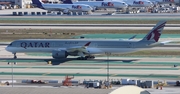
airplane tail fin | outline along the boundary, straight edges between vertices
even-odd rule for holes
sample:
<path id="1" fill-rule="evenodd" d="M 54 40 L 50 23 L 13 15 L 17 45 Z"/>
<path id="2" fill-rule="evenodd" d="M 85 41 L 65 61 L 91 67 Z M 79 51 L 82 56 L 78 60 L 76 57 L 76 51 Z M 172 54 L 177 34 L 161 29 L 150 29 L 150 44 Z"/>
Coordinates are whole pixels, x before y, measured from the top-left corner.
<path id="1" fill-rule="evenodd" d="M 158 42 L 159 39 L 163 30 L 166 23 L 166 21 L 159 21 L 149 33 L 140 41 L 149 41 Z"/>
<path id="2" fill-rule="evenodd" d="M 32 4 L 36 5 L 38 8 L 43 8 L 42 4 L 44 3 L 39 0 L 32 0 Z"/>
<path id="3" fill-rule="evenodd" d="M 73 0 L 63 0 L 63 4 L 73 4 L 72 1 Z"/>

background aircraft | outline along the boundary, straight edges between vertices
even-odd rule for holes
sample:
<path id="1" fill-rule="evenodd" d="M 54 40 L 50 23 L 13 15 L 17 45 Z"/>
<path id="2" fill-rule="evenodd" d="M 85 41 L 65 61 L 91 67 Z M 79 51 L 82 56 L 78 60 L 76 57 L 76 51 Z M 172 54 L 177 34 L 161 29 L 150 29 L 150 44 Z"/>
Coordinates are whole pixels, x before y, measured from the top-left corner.
<path id="1" fill-rule="evenodd" d="M 94 9 L 92 10 L 100 9 L 113 8 L 119 10 L 121 8 L 127 8 L 128 5 L 124 2 L 120 1 L 81 1 L 73 2 L 70 0 L 66 0 L 62 3 L 67 4 L 85 4 L 89 5 Z"/>
<path id="2" fill-rule="evenodd" d="M 180 2 L 179 0 L 149 0 L 156 4 L 179 4 Z"/>
<path id="3" fill-rule="evenodd" d="M 147 0 L 103 0 L 106 1 L 120 1 L 124 2 L 128 4 L 128 7 L 152 7 L 153 5 L 153 3 L 151 1 Z"/>
<path id="4" fill-rule="evenodd" d="M 39 8 L 47 10 L 50 12 L 53 11 L 59 11 L 64 13 L 73 12 L 88 12 L 92 10 L 92 9 L 89 5 L 81 4 L 45 4 L 42 2 L 38 0 L 32 0 L 33 5 L 34 4 Z"/>
<path id="5" fill-rule="evenodd" d="M 52 57 L 56 59 L 65 58 L 70 55 L 73 56 L 80 56 L 79 59 L 96 58 L 92 55 L 96 54 L 115 53 L 121 53 L 119 54 L 125 53 L 129 53 L 141 50 L 143 50 L 151 48 L 151 47 L 163 45 L 163 44 L 168 43 L 168 41 L 164 42 L 158 42 L 164 27 L 166 23 L 166 21 L 159 21 L 161 22 L 157 23 L 155 27 L 141 40 L 121 40 L 103 39 L 104 40 L 96 39 L 24 39 L 16 40 L 9 44 L 6 48 L 6 50 L 13 53 L 14 54 L 14 58 L 17 58 L 16 53 L 38 52 L 47 52 L 52 53 Z"/>

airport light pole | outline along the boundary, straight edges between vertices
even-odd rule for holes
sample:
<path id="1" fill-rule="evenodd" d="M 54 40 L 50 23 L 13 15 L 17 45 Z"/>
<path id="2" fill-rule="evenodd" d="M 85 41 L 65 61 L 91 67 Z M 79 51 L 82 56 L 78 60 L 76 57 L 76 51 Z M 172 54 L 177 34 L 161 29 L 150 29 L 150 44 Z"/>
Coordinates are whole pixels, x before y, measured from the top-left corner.
<path id="1" fill-rule="evenodd" d="M 108 52 L 104 53 L 107 55 L 107 81 L 109 85 L 109 55 L 110 55 L 112 54 Z"/>
<path id="2" fill-rule="evenodd" d="M 13 64 L 15 63 L 10 63 L 11 64 L 11 68 L 12 78 L 12 88 L 14 86 L 13 79 Z M 7 63 L 9 64 L 9 62 Z"/>

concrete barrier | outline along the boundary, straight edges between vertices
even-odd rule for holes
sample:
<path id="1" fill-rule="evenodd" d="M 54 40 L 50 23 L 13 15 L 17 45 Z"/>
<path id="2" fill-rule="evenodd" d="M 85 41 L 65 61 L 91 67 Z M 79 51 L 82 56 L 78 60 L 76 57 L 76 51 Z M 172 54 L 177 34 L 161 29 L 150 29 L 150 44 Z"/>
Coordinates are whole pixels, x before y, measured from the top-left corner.
<path id="1" fill-rule="evenodd" d="M 35 12 L 31 12 L 31 15 L 35 15 Z"/>
<path id="2" fill-rule="evenodd" d="M 42 15 L 47 15 L 47 12 L 42 12 Z"/>
<path id="3" fill-rule="evenodd" d="M 24 15 L 28 15 L 28 12 L 24 12 Z"/>
<path id="4" fill-rule="evenodd" d="M 24 14 L 22 12 L 18 12 L 18 15 L 21 16 Z"/>
<path id="5" fill-rule="evenodd" d="M 41 15 L 41 12 L 36 12 L 37 15 Z"/>
<path id="6" fill-rule="evenodd" d="M 13 14 L 12 12 L 13 16 L 17 16 L 17 12 L 13 12 Z"/>

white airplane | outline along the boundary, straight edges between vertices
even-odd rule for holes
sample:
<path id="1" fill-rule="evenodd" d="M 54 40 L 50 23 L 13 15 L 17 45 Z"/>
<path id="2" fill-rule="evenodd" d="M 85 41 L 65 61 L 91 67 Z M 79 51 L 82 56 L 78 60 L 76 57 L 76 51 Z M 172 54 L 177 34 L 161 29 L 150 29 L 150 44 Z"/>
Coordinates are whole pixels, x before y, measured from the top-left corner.
<path id="1" fill-rule="evenodd" d="M 128 5 L 124 2 L 120 1 L 81 1 L 73 2 L 70 0 L 64 0 L 63 3 L 66 4 L 85 4 L 89 5 L 94 9 L 92 10 L 100 9 L 104 8 L 102 9 L 108 8 L 112 8 L 116 9 L 127 8 Z"/>
<path id="2" fill-rule="evenodd" d="M 35 6 L 36 4 L 38 8 L 44 9 L 50 11 L 59 11 L 64 13 L 73 12 L 88 12 L 92 10 L 92 7 L 88 6 L 90 5 L 80 4 L 45 4 L 42 2 L 38 0 L 32 0 L 32 2 Z"/>
<path id="3" fill-rule="evenodd" d="M 137 51 L 144 50 L 157 46 L 164 45 L 164 44 L 170 42 L 168 41 L 162 42 L 158 42 L 164 27 L 166 23 L 166 21 L 160 21 L 160 22 L 156 24 L 152 30 L 141 40 L 121 40 L 103 39 L 104 40 L 98 39 L 24 39 L 16 40 L 10 43 L 6 48 L 6 50 L 14 54 L 14 59 L 16 59 L 17 58 L 16 53 L 41 52 L 45 52 L 52 53 L 52 57 L 56 59 L 67 58 L 67 56 L 80 56 L 78 59 L 86 60 L 88 58 L 96 58 L 92 55 L 96 54 L 115 53 L 121 53 L 119 54 L 135 52 Z"/>
<path id="4" fill-rule="evenodd" d="M 106 1 L 120 1 L 124 2 L 128 4 L 128 7 L 152 7 L 153 5 L 153 3 L 151 1 L 147 0 L 103 0 Z"/>
<path id="5" fill-rule="evenodd" d="M 180 2 L 179 0 L 149 0 L 156 4 L 179 4 Z"/>

